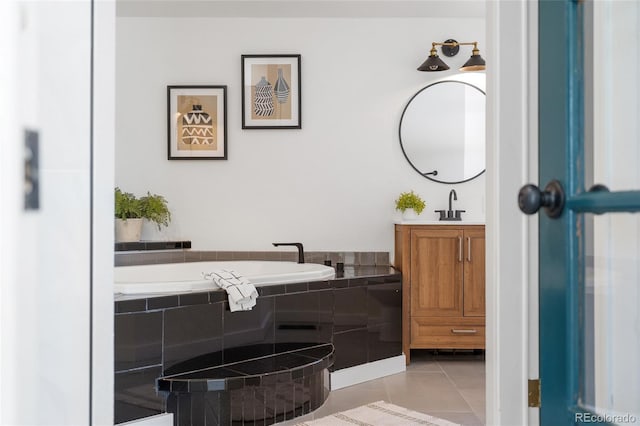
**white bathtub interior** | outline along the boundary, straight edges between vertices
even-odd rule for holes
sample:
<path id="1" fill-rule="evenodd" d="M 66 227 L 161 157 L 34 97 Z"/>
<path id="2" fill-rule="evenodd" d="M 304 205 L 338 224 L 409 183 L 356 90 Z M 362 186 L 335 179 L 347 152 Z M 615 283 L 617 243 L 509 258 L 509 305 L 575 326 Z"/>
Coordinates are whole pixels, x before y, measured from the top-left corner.
<path id="1" fill-rule="evenodd" d="M 114 293 L 126 295 L 143 294 L 163 294 L 179 292 L 188 292 L 208 290 L 214 290 L 218 288 L 212 280 L 202 278 L 204 274 L 218 270 L 232 270 L 247 278 L 252 283 L 257 286 L 262 286 L 333 279 L 335 275 L 334 268 L 320 264 L 279 261 L 210 261 L 208 262 L 195 262 L 145 265 L 121 266 L 115 267 L 114 278 Z"/>

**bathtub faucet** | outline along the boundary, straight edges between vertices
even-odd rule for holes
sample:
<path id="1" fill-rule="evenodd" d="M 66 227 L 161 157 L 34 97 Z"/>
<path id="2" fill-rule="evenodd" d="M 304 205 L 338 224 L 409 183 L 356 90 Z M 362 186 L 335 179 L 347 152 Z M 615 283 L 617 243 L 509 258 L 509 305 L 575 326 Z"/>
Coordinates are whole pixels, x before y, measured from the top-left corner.
<path id="1" fill-rule="evenodd" d="M 277 246 L 294 246 L 297 248 L 298 252 L 298 263 L 305 263 L 304 260 L 304 253 L 303 244 L 301 243 L 273 243 L 272 242 L 273 246 L 279 247 Z"/>

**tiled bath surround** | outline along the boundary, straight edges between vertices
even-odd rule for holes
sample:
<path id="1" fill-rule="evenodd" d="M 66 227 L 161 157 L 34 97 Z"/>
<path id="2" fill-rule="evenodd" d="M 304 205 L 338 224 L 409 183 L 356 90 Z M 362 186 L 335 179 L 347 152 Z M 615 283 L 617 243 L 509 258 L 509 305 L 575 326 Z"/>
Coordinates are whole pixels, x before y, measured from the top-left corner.
<path id="1" fill-rule="evenodd" d="M 211 367 L 244 357 L 249 358 L 266 354 L 274 350 L 276 344 L 302 342 L 333 343 L 335 350 L 335 362 L 332 368 L 336 370 L 399 355 L 401 351 L 401 273 L 387 266 L 348 267 L 335 280 L 260 287 L 258 302 L 252 311 L 230 313 L 224 291 L 214 291 L 146 298 L 129 298 L 115 302 L 115 418 L 117 423 L 167 411 L 166 401 L 156 393 L 155 380 L 163 375 L 188 371 L 190 359 L 200 365 L 204 358 Z M 264 353 L 244 353 L 242 348 L 260 343 Z"/>
<path id="2" fill-rule="evenodd" d="M 334 347 L 330 343 L 310 346 L 305 343 L 298 345 L 276 345 L 276 355 L 272 354 L 246 361 L 230 362 L 218 367 L 207 368 L 206 362 L 188 373 L 164 377 L 158 380 L 158 389 L 167 396 L 167 411 L 174 413 L 175 425 L 268 425 L 309 413 L 320 407 L 329 395 L 327 367 L 333 364 Z M 262 344 L 255 347 L 244 347 L 254 353 L 260 353 Z"/>
<path id="3" fill-rule="evenodd" d="M 136 252 L 124 251 L 115 253 L 115 266 L 120 266 L 144 264 L 189 262 L 200 261 L 263 260 L 276 261 L 298 261 L 298 255 L 296 251 L 265 251 L 259 252 L 237 251 L 209 251 L 187 250 L 164 250 L 160 251 L 140 251 Z M 389 252 L 343 252 L 305 251 L 305 262 L 321 264 L 330 259 L 332 265 L 341 262 L 348 266 L 389 266 Z"/>

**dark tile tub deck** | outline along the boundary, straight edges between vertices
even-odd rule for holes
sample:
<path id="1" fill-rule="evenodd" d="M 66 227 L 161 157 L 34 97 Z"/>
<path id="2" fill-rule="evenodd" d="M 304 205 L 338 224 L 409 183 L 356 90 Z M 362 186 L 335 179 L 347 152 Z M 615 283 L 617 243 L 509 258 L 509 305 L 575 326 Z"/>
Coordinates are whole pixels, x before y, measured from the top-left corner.
<path id="1" fill-rule="evenodd" d="M 328 380 L 326 369 L 333 371 L 395 356 L 401 355 L 401 315 L 402 301 L 400 272 L 388 266 L 347 267 L 332 280 L 260 287 L 257 304 L 251 311 L 231 312 L 223 290 L 165 295 L 154 297 L 119 296 L 115 303 L 115 422 L 119 423 L 164 412 L 173 412 L 175 425 L 205 424 L 204 416 L 208 416 L 207 424 L 267 424 L 305 414 L 324 401 Z M 330 348 L 333 353 L 310 366 L 291 363 L 310 348 Z M 288 374 L 278 369 L 288 363 L 293 366 Z M 276 384 L 267 386 L 274 379 Z"/>
<path id="2" fill-rule="evenodd" d="M 134 242 L 123 242 L 115 243 L 115 252 L 140 251 L 167 250 L 183 250 L 191 248 L 191 241 L 138 241 Z"/>

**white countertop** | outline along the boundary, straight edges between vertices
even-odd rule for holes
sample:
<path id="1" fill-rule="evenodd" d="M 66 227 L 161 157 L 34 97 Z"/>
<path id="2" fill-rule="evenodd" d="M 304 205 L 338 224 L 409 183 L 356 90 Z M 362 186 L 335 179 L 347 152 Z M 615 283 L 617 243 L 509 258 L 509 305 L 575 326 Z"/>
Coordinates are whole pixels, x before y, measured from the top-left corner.
<path id="1" fill-rule="evenodd" d="M 485 225 L 485 222 L 471 221 L 467 221 L 463 220 L 459 221 L 450 221 L 428 220 L 423 220 L 417 219 L 419 220 L 401 220 L 393 222 L 400 225 L 455 225 L 459 226 L 464 225 Z"/>

